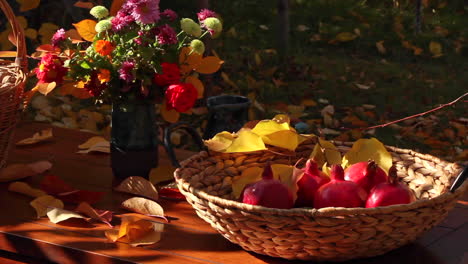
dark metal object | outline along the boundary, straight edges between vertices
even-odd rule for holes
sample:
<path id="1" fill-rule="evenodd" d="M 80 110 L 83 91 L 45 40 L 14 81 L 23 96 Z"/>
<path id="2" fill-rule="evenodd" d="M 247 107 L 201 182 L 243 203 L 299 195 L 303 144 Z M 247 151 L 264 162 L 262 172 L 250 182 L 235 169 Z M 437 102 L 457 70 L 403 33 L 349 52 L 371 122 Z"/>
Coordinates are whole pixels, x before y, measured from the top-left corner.
<path id="1" fill-rule="evenodd" d="M 187 131 L 199 148 L 201 150 L 205 148 L 203 140 L 200 136 L 196 130 L 187 123 L 183 122 L 178 122 L 167 127 L 164 131 L 164 140 L 163 144 L 166 151 L 170 159 L 173 166 L 177 168 L 181 167 L 176 157 L 173 146 L 171 142 L 171 136 L 172 132 L 173 132 L 180 129 Z"/>
<path id="2" fill-rule="evenodd" d="M 450 189 L 450 192 L 455 192 L 465 181 L 468 177 L 468 167 L 465 167 L 460 173 L 455 180 Z"/>
<path id="3" fill-rule="evenodd" d="M 250 100 L 246 97 L 234 95 L 221 95 L 207 98 L 207 105 L 209 113 L 207 126 L 203 135 L 204 140 L 211 138 L 218 133 L 223 131 L 236 132 L 248 121 L 248 110 L 251 104 Z"/>

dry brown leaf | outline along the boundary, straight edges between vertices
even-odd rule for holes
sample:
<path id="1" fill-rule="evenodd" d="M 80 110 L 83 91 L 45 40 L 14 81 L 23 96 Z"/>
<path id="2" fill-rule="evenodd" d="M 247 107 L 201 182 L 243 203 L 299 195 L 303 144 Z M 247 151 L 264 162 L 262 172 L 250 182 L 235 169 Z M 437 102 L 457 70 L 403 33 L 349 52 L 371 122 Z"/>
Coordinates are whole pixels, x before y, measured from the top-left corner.
<path id="1" fill-rule="evenodd" d="M 34 134 L 32 137 L 21 140 L 16 143 L 17 146 L 31 145 L 34 144 L 52 139 L 53 137 L 52 129 L 46 129 Z"/>
<path id="2" fill-rule="evenodd" d="M 50 221 L 55 224 L 72 218 L 77 218 L 86 220 L 86 217 L 72 211 L 66 210 L 59 208 L 48 207 L 47 209 L 47 213 L 46 213 Z"/>
<path id="3" fill-rule="evenodd" d="M 128 210 L 138 213 L 146 215 L 155 216 L 164 218 L 164 209 L 157 203 L 151 200 L 145 198 L 139 197 L 133 197 L 122 202 L 122 207 Z"/>
<path id="4" fill-rule="evenodd" d="M 96 136 L 89 138 L 87 141 L 82 144 L 81 144 L 77 147 L 80 149 L 88 149 L 94 146 L 99 143 L 104 142 L 109 142 L 104 138 L 99 136 Z"/>
<path id="5" fill-rule="evenodd" d="M 24 182 L 20 182 L 19 181 L 11 183 L 8 187 L 8 190 L 14 192 L 20 193 L 31 197 L 35 197 L 35 198 L 47 195 L 47 193 L 39 189 L 34 188 Z"/>
<path id="6" fill-rule="evenodd" d="M 123 215 L 121 225 L 117 226 L 113 229 L 105 231 L 105 235 L 110 241 L 115 242 L 119 241 L 120 242 L 127 243 L 133 246 L 146 245 L 153 244 L 161 240 L 161 233 L 164 228 L 164 224 L 152 222 L 133 215 Z"/>
<path id="7" fill-rule="evenodd" d="M 127 178 L 123 181 L 116 187 L 113 189 L 116 191 L 133 194 L 149 198 L 150 199 L 156 201 L 158 200 L 158 193 L 156 189 L 152 183 L 142 177 L 138 176 L 132 176 Z"/>
<path id="8" fill-rule="evenodd" d="M 112 227 L 112 225 L 110 224 L 108 219 L 106 219 L 95 210 L 91 205 L 86 202 L 81 202 L 77 207 L 75 210 L 75 211 L 83 214 L 89 217 L 94 220 L 100 221 Z"/>
<path id="9" fill-rule="evenodd" d="M 52 164 L 48 161 L 39 161 L 34 163 L 26 164 L 12 164 L 7 166 L 6 168 L 0 169 L 0 182 L 6 182 L 20 179 L 40 174 L 52 168 Z"/>
<path id="10" fill-rule="evenodd" d="M 59 208 L 63 208 L 64 206 L 63 202 L 61 200 L 57 199 L 54 197 L 49 195 L 45 195 L 37 198 L 30 202 L 30 205 L 35 209 L 37 213 L 37 217 L 39 218 L 43 216 L 47 215 L 47 208 L 50 207 Z"/>
<path id="11" fill-rule="evenodd" d="M 95 152 L 110 153 L 110 142 L 106 140 L 102 141 L 99 141 L 90 147 L 86 149 L 78 151 L 77 153 L 82 154 L 87 154 L 91 152 Z M 85 142 L 86 143 L 82 144 L 86 146 L 90 144 L 86 142 Z M 79 147 L 82 146 L 81 144 Z"/>

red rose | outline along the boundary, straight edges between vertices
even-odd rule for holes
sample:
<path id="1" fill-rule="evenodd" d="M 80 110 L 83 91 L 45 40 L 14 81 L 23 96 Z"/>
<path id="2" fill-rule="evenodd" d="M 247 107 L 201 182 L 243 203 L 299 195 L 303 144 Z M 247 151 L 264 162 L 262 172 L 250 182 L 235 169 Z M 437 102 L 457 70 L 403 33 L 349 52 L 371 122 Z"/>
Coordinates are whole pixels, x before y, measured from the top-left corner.
<path id="1" fill-rule="evenodd" d="M 36 75 L 40 83 L 46 83 L 55 82 L 58 84 L 62 84 L 63 78 L 67 73 L 68 69 L 63 66 L 63 63 L 58 56 L 48 53 L 43 57 L 42 57 L 41 61 L 38 66 L 35 70 Z"/>
<path id="2" fill-rule="evenodd" d="M 178 112 L 185 112 L 193 107 L 198 97 L 198 92 L 196 88 L 192 84 L 188 83 L 182 83 L 178 84 L 170 85 L 166 91 L 165 95 L 166 99 L 166 106 L 168 110 L 174 109 Z"/>
<path id="3" fill-rule="evenodd" d="M 154 78 L 154 82 L 158 85 L 161 86 L 165 86 L 178 83 L 180 82 L 181 75 L 179 67 L 174 63 L 167 63 L 165 62 L 161 64 L 162 68 L 162 74 L 155 74 Z"/>

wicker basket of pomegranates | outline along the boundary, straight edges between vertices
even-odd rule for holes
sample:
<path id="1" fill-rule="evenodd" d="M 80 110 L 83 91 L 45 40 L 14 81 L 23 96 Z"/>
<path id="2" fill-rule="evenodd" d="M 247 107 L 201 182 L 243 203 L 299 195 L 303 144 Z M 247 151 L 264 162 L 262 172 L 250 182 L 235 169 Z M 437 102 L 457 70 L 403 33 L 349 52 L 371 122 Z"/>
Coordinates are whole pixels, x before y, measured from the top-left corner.
<path id="1" fill-rule="evenodd" d="M 450 163 L 433 156 L 419 153 L 411 150 L 381 145 L 390 158 L 390 166 L 385 167 L 374 160 L 381 161 L 382 152 L 372 155 L 366 161 L 362 154 L 370 150 L 355 150 L 356 142 L 335 142 L 331 143 L 314 137 L 299 140 L 293 151 L 270 146 L 271 141 L 266 142 L 267 149 L 244 152 L 203 151 L 182 162 L 175 175 L 178 186 L 198 215 L 231 242 L 240 245 L 243 249 L 261 254 L 288 259 L 339 261 L 380 255 L 413 241 L 425 232 L 442 221 L 468 187 L 468 181 L 450 192 L 450 188 L 463 168 L 455 163 Z M 326 165 L 337 154 L 344 157 L 352 151 L 362 161 L 343 164 Z"/>

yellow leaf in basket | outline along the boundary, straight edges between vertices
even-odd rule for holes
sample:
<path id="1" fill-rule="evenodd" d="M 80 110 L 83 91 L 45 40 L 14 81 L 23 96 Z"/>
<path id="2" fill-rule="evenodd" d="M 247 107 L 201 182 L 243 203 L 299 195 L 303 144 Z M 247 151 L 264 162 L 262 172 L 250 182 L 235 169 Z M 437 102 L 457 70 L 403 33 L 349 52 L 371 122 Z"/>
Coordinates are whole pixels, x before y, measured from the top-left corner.
<path id="1" fill-rule="evenodd" d="M 92 41 L 93 41 L 95 36 L 97 33 L 95 29 L 95 27 L 97 23 L 96 21 L 88 19 L 86 19 L 72 25 L 77 29 L 77 30 L 80 36 L 84 39 L 91 42 Z"/>
<path id="2" fill-rule="evenodd" d="M 290 117 L 287 115 L 283 114 L 279 114 L 275 116 L 272 120 L 278 123 L 285 123 L 290 124 Z"/>
<path id="3" fill-rule="evenodd" d="M 235 135 L 229 132 L 225 131 L 224 131 L 217 134 L 212 138 L 204 141 L 205 144 L 210 150 L 218 152 L 223 152 L 231 145 L 235 138 Z"/>
<path id="4" fill-rule="evenodd" d="M 204 87 L 203 83 L 196 77 L 194 76 L 188 76 L 185 80 L 186 83 L 191 83 L 197 89 L 198 95 L 198 99 L 203 98 L 204 91 Z"/>
<path id="5" fill-rule="evenodd" d="M 238 179 L 234 180 L 233 180 L 232 184 L 233 194 L 235 198 L 235 199 L 239 199 L 240 196 L 242 192 L 246 185 L 259 181 L 262 177 L 263 168 L 257 167 L 251 167 L 244 170 Z"/>
<path id="6" fill-rule="evenodd" d="M 330 142 L 323 139 L 319 138 L 319 141 L 315 146 L 309 158 L 314 160 L 317 163 L 318 167 L 321 167 L 326 163 L 330 165 L 337 164 L 341 164 L 342 160 L 341 154 L 334 144 Z"/>
<path id="7" fill-rule="evenodd" d="M 303 173 L 302 170 L 298 169 L 294 166 L 287 165 L 283 164 L 272 164 L 271 166 L 273 173 L 273 178 L 278 179 L 290 189 L 293 195 L 293 200 L 295 201 L 297 197 L 297 192 L 298 188 L 297 183 Z"/>
<path id="8" fill-rule="evenodd" d="M 160 111 L 160 112 L 163 119 L 170 123 L 176 123 L 179 119 L 181 114 L 174 109 L 168 110 L 166 106 L 166 102 L 165 100 L 161 106 Z"/>
<path id="9" fill-rule="evenodd" d="M 20 12 L 25 12 L 34 9 L 38 7 L 40 3 L 40 0 L 17 0 L 17 1 L 20 5 Z"/>
<path id="10" fill-rule="evenodd" d="M 35 133 L 32 137 L 26 138 L 17 142 L 16 145 L 19 146 L 30 145 L 49 140 L 53 138 L 53 136 L 52 129 L 46 129 L 39 132 Z"/>
<path id="11" fill-rule="evenodd" d="M 265 144 L 282 148 L 287 149 L 293 151 L 296 149 L 299 143 L 300 137 L 296 132 L 288 130 L 283 130 L 285 131 L 278 131 L 274 133 L 267 135 L 263 136 L 262 138 Z"/>
<path id="12" fill-rule="evenodd" d="M 290 123 L 284 122 L 280 123 L 275 121 L 276 120 L 263 120 L 259 122 L 258 122 L 256 126 L 252 129 L 252 132 L 256 133 L 258 135 L 263 136 L 272 134 L 279 131 L 288 131 L 292 129 L 289 124 Z"/>
<path id="13" fill-rule="evenodd" d="M 237 134 L 237 138 L 235 138 L 231 145 L 227 148 L 225 152 L 231 153 L 236 152 L 249 152 L 261 150 L 265 150 L 266 148 L 264 143 L 261 137 L 249 129 L 241 129 Z"/>
<path id="14" fill-rule="evenodd" d="M 375 161 L 387 174 L 389 169 L 392 165 L 392 157 L 385 147 L 380 141 L 375 138 L 370 139 L 360 139 L 355 142 L 352 147 L 344 156 L 342 162 L 342 166 L 345 168 L 353 164 L 371 159 Z"/>

